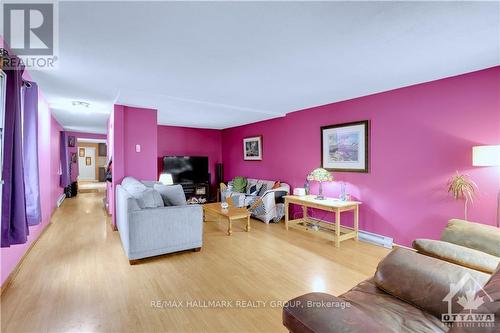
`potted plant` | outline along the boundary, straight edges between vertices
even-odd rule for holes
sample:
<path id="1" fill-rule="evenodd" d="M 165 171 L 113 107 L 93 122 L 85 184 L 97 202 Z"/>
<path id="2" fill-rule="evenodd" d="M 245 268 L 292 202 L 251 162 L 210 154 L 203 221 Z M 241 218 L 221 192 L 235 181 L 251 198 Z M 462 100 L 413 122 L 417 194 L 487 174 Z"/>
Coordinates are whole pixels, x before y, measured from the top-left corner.
<path id="1" fill-rule="evenodd" d="M 455 200 L 459 200 L 464 199 L 464 210 L 465 220 L 469 219 L 468 218 L 468 206 L 469 200 L 472 204 L 475 193 L 477 186 L 474 181 L 472 181 L 468 175 L 460 175 L 456 170 L 456 175 L 451 178 L 448 185 L 448 193 L 452 194 Z"/>

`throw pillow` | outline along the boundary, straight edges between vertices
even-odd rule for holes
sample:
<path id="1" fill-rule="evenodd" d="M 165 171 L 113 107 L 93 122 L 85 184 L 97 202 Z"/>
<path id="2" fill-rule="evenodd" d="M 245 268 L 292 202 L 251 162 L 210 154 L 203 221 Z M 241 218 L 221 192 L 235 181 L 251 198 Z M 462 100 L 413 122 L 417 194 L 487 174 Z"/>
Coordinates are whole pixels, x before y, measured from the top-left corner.
<path id="1" fill-rule="evenodd" d="M 181 185 L 171 185 L 155 184 L 154 189 L 159 192 L 163 201 L 166 206 L 177 206 L 186 205 L 187 203 L 185 195 L 183 189 Z"/>
<path id="2" fill-rule="evenodd" d="M 159 193 L 153 189 L 149 188 L 141 188 L 137 186 L 130 186 L 127 190 L 136 200 L 138 204 L 141 209 L 148 208 L 155 208 L 164 206 L 163 201 Z"/>
<path id="3" fill-rule="evenodd" d="M 132 177 L 125 177 L 122 181 L 121 185 L 128 191 L 129 189 L 134 188 L 142 189 L 146 189 L 146 186 L 142 183 L 136 179 Z"/>
<path id="4" fill-rule="evenodd" d="M 259 198 L 255 200 L 249 208 L 249 210 L 253 215 L 258 216 L 264 215 L 266 214 L 264 202 L 263 203 L 262 199 Z"/>
<path id="5" fill-rule="evenodd" d="M 258 189 L 256 184 L 253 185 L 249 187 L 249 192 L 248 194 L 253 196 L 257 195 Z"/>
<path id="6" fill-rule="evenodd" d="M 276 189 L 281 187 L 281 183 L 280 181 L 276 181 L 273 186 L 272 189 Z"/>
<path id="7" fill-rule="evenodd" d="M 263 196 L 268 189 L 268 188 L 267 184 L 262 184 L 262 185 L 259 190 L 257 194 L 257 196 L 261 197 L 262 196 Z"/>
<path id="8" fill-rule="evenodd" d="M 246 194 L 249 195 L 257 195 L 258 192 L 262 184 L 261 181 L 254 179 L 248 179 L 247 182 L 247 187 Z"/>

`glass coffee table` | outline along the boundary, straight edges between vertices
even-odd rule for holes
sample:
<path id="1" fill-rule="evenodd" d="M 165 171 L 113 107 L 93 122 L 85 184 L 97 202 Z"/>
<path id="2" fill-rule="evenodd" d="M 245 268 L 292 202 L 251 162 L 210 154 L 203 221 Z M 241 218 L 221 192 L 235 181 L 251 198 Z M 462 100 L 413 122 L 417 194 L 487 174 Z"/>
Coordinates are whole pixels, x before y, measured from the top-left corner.
<path id="1" fill-rule="evenodd" d="M 240 219 L 247 219 L 245 231 L 250 232 L 250 219 L 251 213 L 245 208 L 240 208 L 230 205 L 227 209 L 223 209 L 220 202 L 217 203 L 210 203 L 202 205 L 204 212 L 204 222 L 205 218 L 207 212 L 221 216 L 228 221 L 228 227 L 227 234 L 230 236 L 232 233 L 232 221 Z"/>

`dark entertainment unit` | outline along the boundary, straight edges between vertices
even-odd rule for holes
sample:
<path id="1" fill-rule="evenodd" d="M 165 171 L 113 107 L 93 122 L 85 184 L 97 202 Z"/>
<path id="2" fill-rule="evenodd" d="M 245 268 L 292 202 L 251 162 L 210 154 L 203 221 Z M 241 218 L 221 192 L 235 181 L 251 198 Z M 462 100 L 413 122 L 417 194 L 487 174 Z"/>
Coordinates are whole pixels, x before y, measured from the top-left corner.
<path id="1" fill-rule="evenodd" d="M 193 198 L 209 201 L 210 195 L 210 175 L 208 171 L 208 157 L 204 156 L 165 156 L 163 159 L 163 172 L 171 175 L 174 184 L 179 184 L 182 186 L 187 199 L 189 200 Z"/>

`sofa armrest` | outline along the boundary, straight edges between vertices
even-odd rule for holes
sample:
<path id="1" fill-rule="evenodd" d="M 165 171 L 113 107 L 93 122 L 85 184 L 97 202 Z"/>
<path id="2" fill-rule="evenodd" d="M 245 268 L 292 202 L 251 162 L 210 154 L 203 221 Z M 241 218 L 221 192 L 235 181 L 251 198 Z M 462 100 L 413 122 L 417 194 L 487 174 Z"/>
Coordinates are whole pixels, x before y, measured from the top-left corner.
<path id="1" fill-rule="evenodd" d="M 459 265 L 491 274 L 500 263 L 500 258 L 480 251 L 455 244 L 442 241 L 423 239 L 418 239 L 413 242 L 413 248 L 417 250 L 420 253 Z"/>
<path id="2" fill-rule="evenodd" d="M 267 190 L 261 197 L 261 198 L 268 197 L 268 196 L 273 198 L 273 202 L 278 201 L 274 199 L 281 199 L 281 197 L 282 197 L 289 194 L 290 189 L 288 185 L 284 186 L 282 186 L 278 188 L 274 189 Z M 281 191 L 282 195 L 278 196 L 278 195 Z"/>
<path id="3" fill-rule="evenodd" d="M 262 196 L 267 195 L 265 194 L 275 192 L 279 191 L 283 191 L 287 193 L 291 192 L 290 191 L 290 187 L 286 184 L 274 189 L 270 189 L 265 192 L 264 193 Z"/>
<path id="4" fill-rule="evenodd" d="M 313 333 L 340 332 L 363 333 L 382 332 L 387 331 L 373 320 L 363 320 L 366 316 L 361 309 L 345 300 L 326 293 L 309 293 L 293 299 L 287 302 L 284 307 L 282 316 L 283 324 L 290 332 L 297 333 Z"/>
<path id="5" fill-rule="evenodd" d="M 457 297 L 450 297 L 452 284 L 458 284 L 462 279 L 466 279 L 464 288 L 478 288 L 476 282 L 482 286 L 487 282 L 489 275 L 478 271 L 473 270 L 407 250 L 400 248 L 396 248 L 380 262 L 374 277 L 374 281 L 378 288 L 431 314 L 439 318 L 448 311 L 448 303 L 444 300 L 448 298 L 454 308 L 462 308 L 457 302 Z"/>
<path id="6" fill-rule="evenodd" d="M 187 243 L 196 242 L 201 244 L 203 235 L 203 208 L 199 205 L 186 205 L 184 206 L 174 206 L 162 207 L 131 212 L 129 216 L 129 226 L 130 252 L 134 252 L 138 249 L 151 249 L 163 247 L 166 243 Z"/>

